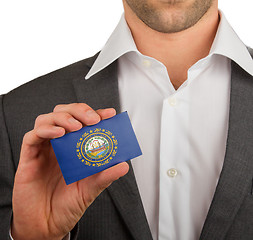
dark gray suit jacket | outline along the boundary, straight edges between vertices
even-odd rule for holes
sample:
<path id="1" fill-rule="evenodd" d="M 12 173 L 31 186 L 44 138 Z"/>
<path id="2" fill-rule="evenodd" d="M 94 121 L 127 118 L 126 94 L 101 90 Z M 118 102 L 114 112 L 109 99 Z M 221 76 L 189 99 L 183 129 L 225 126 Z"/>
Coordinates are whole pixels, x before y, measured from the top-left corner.
<path id="1" fill-rule="evenodd" d="M 113 63 L 102 71 L 96 74 L 90 80 L 83 80 L 98 55 L 71 65 L 30 82 L 0 97 L 0 235 L 0 240 L 8 239 L 8 233 L 12 210 L 11 200 L 14 175 L 18 165 L 21 143 L 24 134 L 33 128 L 35 118 L 41 114 L 51 112 L 55 105 L 64 103 L 83 102 L 96 109 L 100 108 L 113 107 L 119 112 L 120 108 L 117 75 L 117 62 Z M 231 102 L 229 120 L 229 129 L 226 153 L 224 164 L 215 194 L 201 233 L 200 240 L 253 240 L 253 122 L 253 77 L 232 61 Z M 93 240 L 152 240 L 151 236 L 130 161 L 130 170 L 128 174 L 115 182 L 99 196 L 86 212 L 72 232 L 72 237 L 76 239 Z M 167 230 L 170 231 L 170 225 Z"/>

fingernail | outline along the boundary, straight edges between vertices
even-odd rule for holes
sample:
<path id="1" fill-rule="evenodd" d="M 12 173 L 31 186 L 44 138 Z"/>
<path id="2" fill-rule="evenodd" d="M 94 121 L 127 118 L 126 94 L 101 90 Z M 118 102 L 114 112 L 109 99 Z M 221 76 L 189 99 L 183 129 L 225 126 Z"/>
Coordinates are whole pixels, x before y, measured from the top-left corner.
<path id="1" fill-rule="evenodd" d="M 86 116 L 89 118 L 98 118 L 98 114 L 93 110 L 89 110 L 87 111 L 86 112 Z"/>
<path id="2" fill-rule="evenodd" d="M 108 111 L 112 114 L 116 114 L 116 110 L 113 108 L 108 108 L 107 111 Z"/>

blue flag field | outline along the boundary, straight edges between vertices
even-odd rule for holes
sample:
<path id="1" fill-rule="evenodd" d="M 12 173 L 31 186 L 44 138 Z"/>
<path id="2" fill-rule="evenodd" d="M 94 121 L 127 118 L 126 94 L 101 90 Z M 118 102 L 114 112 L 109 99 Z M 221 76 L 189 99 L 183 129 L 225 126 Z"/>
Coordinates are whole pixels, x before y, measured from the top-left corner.
<path id="1" fill-rule="evenodd" d="M 102 171 L 117 164 L 131 159 L 141 155 L 142 153 L 127 113 L 126 111 L 109 119 L 103 120 L 95 125 L 85 127 L 75 132 L 69 133 L 62 137 L 50 140 L 60 167 L 66 184 L 70 184 L 77 181 Z"/>

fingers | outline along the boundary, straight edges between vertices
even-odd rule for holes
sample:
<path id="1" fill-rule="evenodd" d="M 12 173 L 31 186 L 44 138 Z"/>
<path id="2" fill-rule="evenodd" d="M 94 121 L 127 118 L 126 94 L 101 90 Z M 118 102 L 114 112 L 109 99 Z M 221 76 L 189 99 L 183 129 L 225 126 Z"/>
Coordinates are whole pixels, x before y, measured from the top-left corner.
<path id="1" fill-rule="evenodd" d="M 45 141 L 45 139 L 51 139 L 60 137 L 64 135 L 65 134 L 65 130 L 64 128 L 50 125 L 45 125 L 26 133 L 24 136 L 23 140 L 23 144 L 26 145 L 36 145 L 41 143 Z"/>
<path id="2" fill-rule="evenodd" d="M 110 118 L 116 115 L 116 110 L 113 108 L 108 108 L 106 109 L 100 109 L 96 111 L 100 116 L 102 120 Z"/>
<path id="3" fill-rule="evenodd" d="M 68 132 L 76 131 L 82 128 L 82 123 L 74 118 L 73 116 L 66 112 L 60 112 L 58 113 L 53 113 L 45 114 L 38 116 L 36 120 L 35 121 L 34 129 L 37 129 L 41 127 L 42 126 L 50 125 L 55 126 L 59 126 L 63 128 Z"/>
<path id="4" fill-rule="evenodd" d="M 94 110 L 86 104 L 82 103 L 72 103 L 74 104 L 58 105 L 55 107 L 53 112 L 56 113 L 66 112 L 68 113 L 85 125 L 93 125 L 97 123 L 101 120 L 109 118 L 117 114 L 116 113 L 115 109 L 111 108 L 104 109 L 100 109 L 96 111 Z"/>
<path id="5" fill-rule="evenodd" d="M 86 104 L 82 103 L 72 103 L 74 104 L 58 105 L 55 107 L 53 112 L 48 114 L 43 114 L 37 117 L 33 130 L 25 135 L 23 143 L 30 145 L 34 145 L 39 144 L 46 140 L 63 136 L 67 132 L 71 132 L 76 131 L 80 129 L 86 125 L 92 125 L 97 123 L 101 120 L 113 117 L 116 113 L 115 109 L 111 108 L 105 109 L 100 109 L 95 111 L 90 107 Z"/>
<path id="6" fill-rule="evenodd" d="M 99 122 L 101 119 L 99 114 L 86 104 L 82 103 L 72 103 L 74 104 L 58 105 L 55 107 L 53 112 L 56 113 L 66 112 L 68 113 L 76 119 L 78 120 L 85 125 L 93 125 Z"/>

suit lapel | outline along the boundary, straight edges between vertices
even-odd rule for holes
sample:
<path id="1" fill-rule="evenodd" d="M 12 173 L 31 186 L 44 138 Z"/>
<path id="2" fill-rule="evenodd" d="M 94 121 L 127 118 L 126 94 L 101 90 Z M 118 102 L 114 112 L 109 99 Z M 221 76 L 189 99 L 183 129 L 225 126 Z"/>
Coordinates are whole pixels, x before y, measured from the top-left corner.
<path id="1" fill-rule="evenodd" d="M 114 202 L 126 224 L 132 235 L 134 239 L 139 240 L 152 240 L 151 233 L 147 222 L 141 199 L 139 193 L 135 178 L 132 167 L 129 161 L 130 169 L 128 174 L 112 184 L 108 189 L 109 192 Z"/>
<path id="2" fill-rule="evenodd" d="M 252 180 L 253 164 L 252 158 L 253 154 L 253 130 L 253 116 L 252 112 L 253 96 L 253 78 L 235 63 L 232 61 L 232 72 L 229 121 L 229 126 L 226 153 L 224 163 L 218 184 L 215 192 L 214 197 L 205 222 L 200 239 L 202 240 L 225 239 L 226 234 L 233 221 L 234 218 L 239 209 L 242 202 L 246 195 Z"/>
<path id="3" fill-rule="evenodd" d="M 117 64 L 115 63 L 110 65 L 98 73 L 94 75 L 89 79 L 85 81 L 85 75 L 83 75 L 78 78 L 73 80 L 73 83 L 78 102 L 85 103 L 95 109 L 114 107 L 118 114 L 120 110 L 119 101 L 118 85 L 117 76 Z"/>
<path id="4" fill-rule="evenodd" d="M 112 184 L 107 190 L 125 223 L 135 240 L 152 240 L 152 238 L 143 207 L 135 178 L 130 160 L 129 163 L 130 168 L 129 173 Z M 116 109 L 117 113 L 120 113 L 119 93 L 118 89 L 117 66 L 117 62 L 115 62 L 104 69 L 87 80 L 84 79 L 85 75 L 73 80 L 73 83 L 77 98 L 77 101 L 85 103 L 95 109 L 112 107 Z M 89 69 L 96 57 L 95 55 L 88 64 Z"/>

